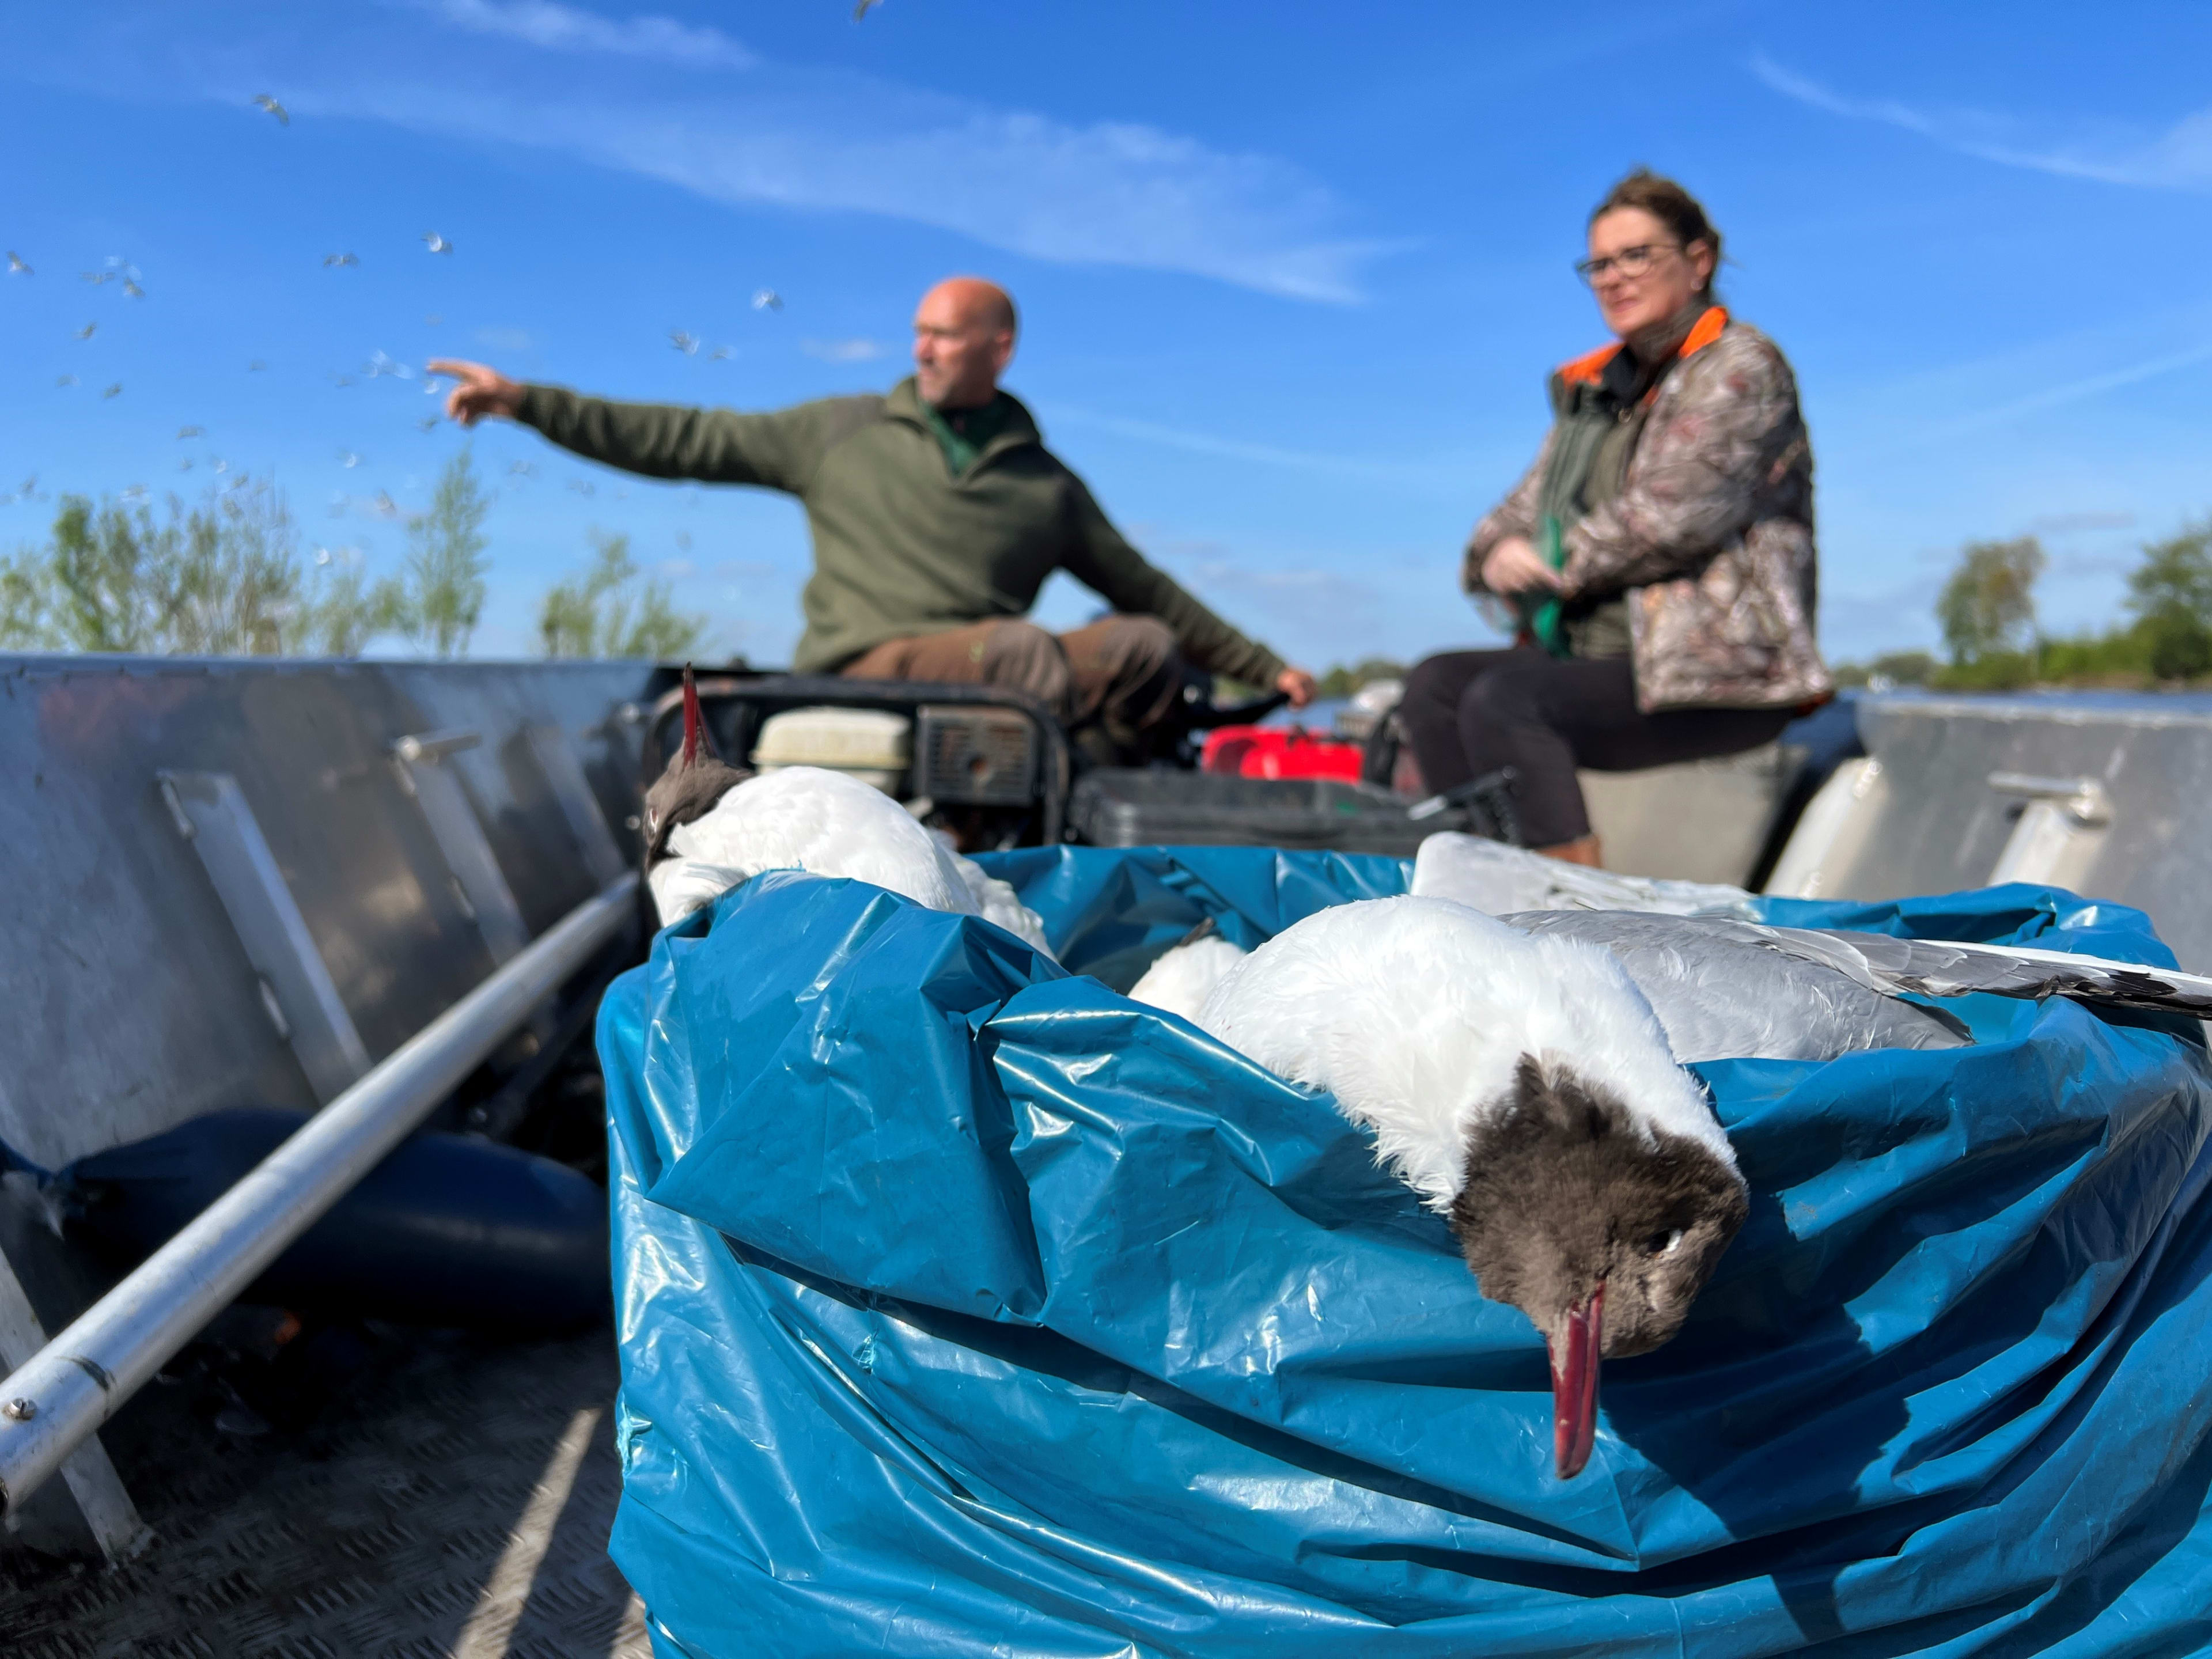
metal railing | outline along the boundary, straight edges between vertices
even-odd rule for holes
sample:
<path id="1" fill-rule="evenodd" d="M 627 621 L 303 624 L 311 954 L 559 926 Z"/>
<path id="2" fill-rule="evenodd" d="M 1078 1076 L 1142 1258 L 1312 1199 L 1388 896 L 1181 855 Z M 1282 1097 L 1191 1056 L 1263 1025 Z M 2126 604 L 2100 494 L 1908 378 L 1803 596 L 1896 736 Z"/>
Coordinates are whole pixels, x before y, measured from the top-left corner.
<path id="1" fill-rule="evenodd" d="M 70 1455 L 289 1245 L 388 1153 L 546 998 L 636 918 L 637 876 L 628 873 L 569 914 L 342 1093 L 115 1287 L 0 1384 L 0 1514 L 21 1505 Z"/>

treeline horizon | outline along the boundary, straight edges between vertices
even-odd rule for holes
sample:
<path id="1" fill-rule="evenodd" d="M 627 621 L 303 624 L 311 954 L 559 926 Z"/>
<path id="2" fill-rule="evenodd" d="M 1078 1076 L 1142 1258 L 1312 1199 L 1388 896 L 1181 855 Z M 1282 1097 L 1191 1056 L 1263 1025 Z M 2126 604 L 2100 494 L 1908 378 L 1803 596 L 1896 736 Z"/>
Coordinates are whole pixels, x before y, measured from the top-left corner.
<path id="1" fill-rule="evenodd" d="M 46 541 L 0 557 L 0 649 L 147 654 L 356 658 L 378 640 L 403 639 L 428 656 L 447 660 L 466 657 L 481 617 L 491 563 L 484 524 L 491 504 L 465 448 L 442 468 L 428 508 L 402 520 L 408 546 L 398 574 L 372 577 L 358 549 L 303 550 L 288 496 L 272 480 L 240 474 L 188 505 L 173 493 L 160 520 L 144 497 L 62 495 Z M 536 643 L 543 658 L 671 658 L 695 653 L 708 633 L 708 617 L 678 609 L 668 582 L 648 579 L 630 556 L 627 535 L 588 529 L 589 561 L 544 592 L 536 605 Z"/>
<path id="2" fill-rule="evenodd" d="M 1864 662 L 1836 664 L 1833 672 L 1841 687 L 1917 685 L 1942 690 L 1999 691 L 2035 687 L 2122 690 L 2182 690 L 2212 680 L 2212 516 L 2185 524 L 2175 536 L 2142 544 L 2138 565 L 2129 575 L 2124 618 L 2106 628 L 2069 635 L 2046 634 L 2039 626 L 2033 591 L 2049 562 L 2035 537 L 1967 544 L 1939 595 L 1935 607 L 1945 656 L 1918 648 L 1881 653 Z"/>

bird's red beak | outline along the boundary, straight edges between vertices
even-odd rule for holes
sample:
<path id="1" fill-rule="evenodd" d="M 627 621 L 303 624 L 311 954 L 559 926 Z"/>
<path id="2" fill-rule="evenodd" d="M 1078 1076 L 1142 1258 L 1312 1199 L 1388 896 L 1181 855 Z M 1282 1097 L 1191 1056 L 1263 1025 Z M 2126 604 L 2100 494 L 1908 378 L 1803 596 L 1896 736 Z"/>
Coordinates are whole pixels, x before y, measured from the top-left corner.
<path id="1" fill-rule="evenodd" d="M 1547 1340 L 1554 1398 L 1555 1455 L 1558 1477 L 1565 1480 L 1583 1470 L 1594 1445 L 1601 1342 L 1604 1285 L 1601 1279 L 1587 1301 L 1570 1308 L 1563 1336 L 1556 1347 Z"/>
<path id="2" fill-rule="evenodd" d="M 684 738 L 680 756 L 680 766 L 688 769 L 697 763 L 703 738 L 703 722 L 700 703 L 690 665 L 686 664 L 683 677 L 684 699 Z"/>

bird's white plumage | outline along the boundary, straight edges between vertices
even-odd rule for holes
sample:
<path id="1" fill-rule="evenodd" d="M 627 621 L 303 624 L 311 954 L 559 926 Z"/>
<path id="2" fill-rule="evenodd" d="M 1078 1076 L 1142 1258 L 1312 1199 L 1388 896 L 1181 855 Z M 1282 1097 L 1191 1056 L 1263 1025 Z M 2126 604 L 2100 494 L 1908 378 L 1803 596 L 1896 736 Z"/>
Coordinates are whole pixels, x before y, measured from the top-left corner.
<path id="1" fill-rule="evenodd" d="M 1733 1153 L 1698 1084 L 1675 1063 L 1650 1006 L 1607 951 L 1577 940 L 1530 937 L 1453 901 L 1409 896 L 1352 902 L 1316 913 L 1251 952 L 1213 989 L 1195 1023 L 1281 1077 L 1330 1091 L 1347 1116 L 1375 1132 L 1379 1158 L 1437 1209 L 1446 1210 L 1463 1184 L 1468 1133 L 1486 1114 L 1503 1110 L 1523 1054 L 1607 1091 L 1642 1124 L 1693 1139 L 1735 1168 Z"/>
<path id="2" fill-rule="evenodd" d="M 1132 1000 L 1154 1006 L 1195 1022 L 1212 990 L 1249 953 L 1217 934 L 1175 945 L 1156 960 L 1127 994 Z"/>
<path id="3" fill-rule="evenodd" d="M 653 866 L 647 878 L 663 925 L 675 921 L 763 870 L 796 868 L 817 875 L 866 880 L 941 912 L 981 915 L 1040 950 L 1047 950 L 1042 924 L 1006 885 L 943 846 L 895 801 L 866 784 L 827 769 L 790 766 L 731 787 L 708 812 L 670 833 L 670 856 Z"/>
<path id="4" fill-rule="evenodd" d="M 1040 918 L 1020 902 L 1011 884 L 987 874 L 975 862 L 939 846 L 939 856 L 951 864 L 963 884 L 969 903 L 956 908 L 980 916 L 1016 935 L 1047 955 L 1051 955 Z"/>

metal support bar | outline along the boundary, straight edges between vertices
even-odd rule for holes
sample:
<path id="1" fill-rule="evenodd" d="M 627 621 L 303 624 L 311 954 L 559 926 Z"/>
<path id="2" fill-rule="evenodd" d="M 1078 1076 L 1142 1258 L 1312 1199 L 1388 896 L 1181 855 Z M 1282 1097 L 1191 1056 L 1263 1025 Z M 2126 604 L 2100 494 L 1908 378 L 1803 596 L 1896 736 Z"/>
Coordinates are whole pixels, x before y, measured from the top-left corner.
<path id="1" fill-rule="evenodd" d="M 318 1099 L 328 1103 L 368 1072 L 370 1059 L 252 811 L 230 774 L 162 771 L 156 773 L 157 785 L 178 831 L 195 850 L 258 979 L 261 998 L 281 1038 L 289 1042 Z"/>
<path id="2" fill-rule="evenodd" d="M 1881 762 L 1869 757 L 1842 761 L 1804 809 L 1765 884 L 1765 893 L 1781 896 L 1828 899 L 1843 896 L 1843 886 L 1854 872 L 1886 805 L 1887 785 Z"/>
<path id="3" fill-rule="evenodd" d="M 2022 798 L 2026 803 L 2013 831 L 1988 875 L 1990 886 L 2018 881 L 2081 889 L 2106 838 L 2113 816 L 2110 798 L 2098 781 L 2088 777 L 2049 777 L 2000 771 L 1990 774 L 1987 786 L 1996 793 Z"/>
<path id="4" fill-rule="evenodd" d="M 103 1555 L 112 1565 L 137 1554 L 151 1537 L 97 1437 L 89 1435 L 61 1463 L 59 1472 L 81 1517 Z M 4 1254 L 0 1252 L 0 1362 L 12 1368 L 29 1360 L 46 1343 L 38 1316 Z M 20 1411 L 12 1395 L 0 1395 L 0 1419 Z"/>
<path id="5" fill-rule="evenodd" d="M 489 841 L 457 774 L 443 763 L 446 757 L 477 745 L 481 738 L 472 730 L 453 730 L 401 737 L 391 747 L 402 786 L 417 799 L 453 878 L 454 894 L 475 924 L 495 962 L 504 963 L 522 949 L 528 938 L 528 930 Z"/>
<path id="6" fill-rule="evenodd" d="M 637 876 L 630 873 L 575 909 L 342 1094 L 0 1385 L 0 1401 L 23 1404 L 0 1416 L 0 1510 L 19 1505 L 166 1362 L 380 1160 L 549 994 L 635 919 Z"/>
<path id="7" fill-rule="evenodd" d="M 594 882 L 604 885 L 619 878 L 627 864 L 614 840 L 602 811 L 564 731 L 556 725 L 532 725 L 526 735 Z"/>

